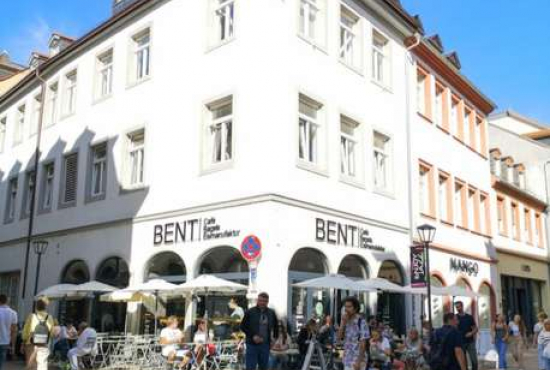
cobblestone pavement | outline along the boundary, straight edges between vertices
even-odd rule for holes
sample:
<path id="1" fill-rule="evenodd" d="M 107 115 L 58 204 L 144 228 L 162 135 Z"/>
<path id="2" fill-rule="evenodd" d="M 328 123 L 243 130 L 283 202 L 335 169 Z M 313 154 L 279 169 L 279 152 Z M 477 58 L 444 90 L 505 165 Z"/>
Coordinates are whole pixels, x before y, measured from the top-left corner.
<path id="1" fill-rule="evenodd" d="M 535 350 L 531 349 L 525 352 L 525 356 L 524 360 L 525 366 L 522 370 L 539 370 L 537 364 L 537 355 Z M 23 362 L 7 362 L 3 370 L 24 370 L 25 367 Z M 509 366 L 508 370 L 519 370 L 511 357 L 508 358 Z M 486 369 L 495 369 L 495 363 L 486 363 L 481 366 L 481 368 Z M 57 367 L 51 367 L 50 370 L 58 370 Z"/>

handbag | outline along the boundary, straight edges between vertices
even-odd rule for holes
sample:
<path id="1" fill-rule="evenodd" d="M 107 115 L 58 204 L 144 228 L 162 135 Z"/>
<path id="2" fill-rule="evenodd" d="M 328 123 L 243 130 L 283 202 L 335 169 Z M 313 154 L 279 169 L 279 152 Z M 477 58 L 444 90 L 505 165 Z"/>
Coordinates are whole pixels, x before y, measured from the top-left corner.
<path id="1" fill-rule="evenodd" d="M 547 343 L 544 348 L 543 353 L 544 354 L 542 354 L 545 359 L 550 360 L 550 343 Z"/>

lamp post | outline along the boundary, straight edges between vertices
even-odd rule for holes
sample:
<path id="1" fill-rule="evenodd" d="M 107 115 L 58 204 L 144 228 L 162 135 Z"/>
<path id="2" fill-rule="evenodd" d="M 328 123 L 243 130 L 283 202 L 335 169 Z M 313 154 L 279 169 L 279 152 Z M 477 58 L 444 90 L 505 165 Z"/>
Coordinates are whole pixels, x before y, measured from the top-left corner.
<path id="1" fill-rule="evenodd" d="M 38 291 L 38 286 L 41 264 L 41 260 L 42 256 L 46 251 L 48 247 L 49 242 L 47 241 L 42 240 L 38 240 L 33 242 L 34 251 L 37 256 L 37 264 L 35 282 L 34 291 L 34 295 L 35 297 Z"/>
<path id="2" fill-rule="evenodd" d="M 424 224 L 416 228 L 417 230 L 420 242 L 424 245 L 424 249 L 426 265 L 427 286 L 428 304 L 428 319 L 430 331 L 431 332 L 433 328 L 432 317 L 432 309 L 431 286 L 430 254 L 429 251 L 430 244 L 433 242 L 435 235 L 437 229 L 433 226 L 428 224 Z"/>

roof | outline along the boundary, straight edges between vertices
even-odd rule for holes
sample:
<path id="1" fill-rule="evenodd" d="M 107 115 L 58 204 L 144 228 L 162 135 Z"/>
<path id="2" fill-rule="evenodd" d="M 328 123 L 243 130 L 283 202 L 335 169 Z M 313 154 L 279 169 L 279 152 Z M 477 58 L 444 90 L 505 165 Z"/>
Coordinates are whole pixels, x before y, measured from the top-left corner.
<path id="1" fill-rule="evenodd" d="M 524 136 L 531 139 L 536 140 L 538 140 L 548 138 L 550 137 L 550 129 L 542 129 L 537 131 L 523 135 Z"/>
<path id="2" fill-rule="evenodd" d="M 5 79 L 0 81 L 0 98 L 8 91 L 22 80 L 29 75 L 30 71 L 26 69 Z"/>
<path id="3" fill-rule="evenodd" d="M 515 111 L 511 109 L 504 110 L 506 111 L 493 114 L 489 117 L 493 120 L 502 118 L 507 117 L 513 118 L 531 126 L 539 130 L 545 130 L 549 128 L 548 126 L 541 123 L 534 119 L 522 115 Z"/>

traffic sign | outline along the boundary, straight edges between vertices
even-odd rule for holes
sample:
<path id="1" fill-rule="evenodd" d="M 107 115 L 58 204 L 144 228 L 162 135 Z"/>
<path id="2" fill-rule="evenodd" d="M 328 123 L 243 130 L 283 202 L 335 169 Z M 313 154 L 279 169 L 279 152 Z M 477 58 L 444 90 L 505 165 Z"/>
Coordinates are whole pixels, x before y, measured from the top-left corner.
<path id="1" fill-rule="evenodd" d="M 241 254 L 245 260 L 249 261 L 249 262 L 257 260 L 261 254 L 262 245 L 260 240 L 257 236 L 253 235 L 248 235 L 250 236 L 245 237 L 241 245 Z"/>

